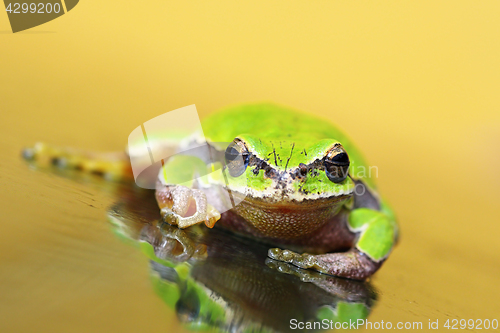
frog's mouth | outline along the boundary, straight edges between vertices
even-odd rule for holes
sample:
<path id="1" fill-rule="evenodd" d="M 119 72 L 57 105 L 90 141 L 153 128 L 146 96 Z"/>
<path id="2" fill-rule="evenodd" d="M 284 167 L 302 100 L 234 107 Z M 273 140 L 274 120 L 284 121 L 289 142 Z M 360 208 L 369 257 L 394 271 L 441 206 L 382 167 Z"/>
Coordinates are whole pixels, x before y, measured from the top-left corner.
<path id="1" fill-rule="evenodd" d="M 237 197 L 241 198 L 239 201 L 244 197 L 255 200 L 259 200 L 264 204 L 278 204 L 283 203 L 292 205 L 299 204 L 304 201 L 335 202 L 354 195 L 354 183 L 349 178 L 346 185 L 335 188 L 331 187 L 326 189 L 317 188 L 310 190 L 295 186 L 289 174 L 283 173 L 281 178 L 271 179 L 271 184 L 265 189 L 254 189 L 245 184 L 242 186 L 233 186 L 233 183 L 229 186 L 223 186 L 226 190 L 231 192 Z"/>
<path id="2" fill-rule="evenodd" d="M 275 200 L 266 198 L 256 197 L 249 195 L 247 195 L 243 201 L 247 201 L 253 205 L 263 208 L 282 208 L 287 207 L 291 209 L 298 209 L 296 210 L 305 209 L 318 208 L 330 206 L 334 206 L 338 204 L 342 204 L 353 196 L 350 194 L 341 194 L 339 195 L 333 195 L 329 197 L 324 198 L 296 200 L 295 199 L 289 200 Z"/>

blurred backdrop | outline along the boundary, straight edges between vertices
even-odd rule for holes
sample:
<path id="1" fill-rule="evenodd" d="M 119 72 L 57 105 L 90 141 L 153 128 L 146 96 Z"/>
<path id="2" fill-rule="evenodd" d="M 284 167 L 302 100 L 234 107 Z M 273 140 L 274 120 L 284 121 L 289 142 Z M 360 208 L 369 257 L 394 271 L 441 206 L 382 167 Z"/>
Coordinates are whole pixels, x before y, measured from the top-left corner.
<path id="1" fill-rule="evenodd" d="M 379 166 L 378 188 L 396 210 L 401 228 L 401 242 L 373 281 L 380 292 L 380 300 L 369 320 L 399 321 L 494 318 L 497 314 L 500 270 L 499 220 L 500 152 L 500 26 L 498 1 L 354 1 L 249 1 L 97 1 L 85 0 L 65 16 L 30 30 L 12 35 L 6 13 L 0 13 L 0 170 L 0 325 L 8 331 L 62 331 L 179 329 L 172 313 L 150 289 L 147 259 L 115 238 L 106 222 L 105 211 L 113 199 L 94 187 L 45 173 L 33 172 L 20 158 L 20 149 L 37 141 L 102 151 L 124 149 L 129 134 L 138 124 L 170 110 L 195 103 L 201 116 L 231 104 L 253 101 L 273 101 L 329 118 L 347 132 L 365 154 L 370 164 Z"/>

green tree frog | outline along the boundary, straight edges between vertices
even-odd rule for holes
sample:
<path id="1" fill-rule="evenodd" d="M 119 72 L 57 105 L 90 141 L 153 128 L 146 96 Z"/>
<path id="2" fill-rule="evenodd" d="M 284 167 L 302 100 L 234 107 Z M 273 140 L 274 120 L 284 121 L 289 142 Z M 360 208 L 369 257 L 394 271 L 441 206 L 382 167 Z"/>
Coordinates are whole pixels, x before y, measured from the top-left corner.
<path id="1" fill-rule="evenodd" d="M 244 199 L 233 208 L 221 214 L 213 205 L 216 195 L 207 195 L 195 188 L 203 185 L 195 182 L 191 188 L 165 180 L 166 171 L 171 167 L 167 160 L 160 175 L 156 190 L 156 198 L 165 221 L 184 228 L 202 222 L 211 228 L 217 220 L 217 225 L 232 231 L 277 246 L 269 249 L 268 256 L 273 259 L 293 264 L 301 268 L 312 269 L 331 275 L 362 280 L 373 274 L 388 257 L 396 241 L 398 230 L 394 215 L 388 206 L 379 199 L 369 167 L 358 150 L 347 136 L 326 120 L 272 104 L 247 104 L 226 109 L 210 116 L 202 122 L 206 142 L 231 142 L 224 150 L 225 167 L 233 181 L 227 182 L 221 177 L 208 180 L 212 186 L 221 187 Z"/>
<path id="2" fill-rule="evenodd" d="M 211 115 L 202 121 L 204 139 L 216 154 L 220 154 L 225 162 L 221 170 L 231 178 L 229 182 L 223 177 L 202 177 L 204 181 L 194 181 L 182 184 L 175 181 L 175 173 L 195 173 L 197 163 L 187 156 L 175 155 L 166 161 L 159 173 L 156 188 L 156 198 L 164 221 L 183 229 L 201 222 L 212 228 L 216 224 L 235 233 L 272 245 L 267 255 L 272 259 L 336 276 L 360 280 L 364 280 L 378 270 L 391 252 L 398 238 L 398 228 L 393 212 L 379 197 L 368 165 L 351 140 L 329 121 L 285 107 L 265 103 L 261 104 L 246 104 L 225 109 Z M 23 152 L 27 159 L 46 157 L 57 164 L 121 178 L 130 174 L 127 155 L 83 154 L 39 144 Z M 241 202 L 226 211 L 218 211 L 219 191 L 201 191 L 199 187 L 222 188 L 235 197 L 241 198 Z M 231 143 L 221 147 L 220 142 Z"/>

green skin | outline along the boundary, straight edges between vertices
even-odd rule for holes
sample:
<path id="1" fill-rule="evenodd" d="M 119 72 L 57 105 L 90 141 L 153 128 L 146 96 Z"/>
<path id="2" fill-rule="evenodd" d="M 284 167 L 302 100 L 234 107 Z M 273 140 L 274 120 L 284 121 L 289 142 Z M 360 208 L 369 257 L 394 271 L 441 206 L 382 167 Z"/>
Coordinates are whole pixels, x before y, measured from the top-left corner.
<path id="1" fill-rule="evenodd" d="M 212 115 L 202 122 L 205 139 L 216 148 L 218 142 L 238 142 L 244 148 L 243 152 L 251 155 L 250 161 L 243 173 L 227 177 L 227 166 L 223 168 L 225 179 L 215 172 L 196 181 L 182 182 L 175 179 L 175 173 L 199 175 L 200 164 L 195 158 L 175 157 L 167 161 L 160 175 L 157 190 L 157 199 L 165 221 L 183 228 L 199 223 L 204 222 L 210 227 L 219 219 L 218 224 L 239 233 L 273 244 L 316 253 L 316 255 L 298 253 L 277 248 L 269 249 L 269 258 L 290 263 L 302 268 L 311 268 L 327 274 L 362 280 L 367 278 L 377 270 L 389 255 L 396 241 L 398 228 L 391 210 L 380 200 L 375 188 L 374 179 L 370 178 L 369 167 L 358 150 L 347 136 L 326 120 L 272 104 L 249 104 L 226 109 Z M 246 198 L 241 204 L 221 215 L 211 202 L 217 194 L 204 194 L 198 190 L 200 184 L 223 188 Z M 320 162 L 331 152 L 334 146 L 348 154 L 349 175 L 341 181 L 333 182 Z M 298 169 L 308 166 L 308 173 L 296 178 Z M 196 212 L 192 212 L 192 202 L 196 202 Z M 328 239 L 324 244 L 317 238 Z M 303 212 L 306 204 L 310 212 Z M 290 211 L 299 213 L 285 216 Z M 219 147 L 222 152 L 227 148 Z"/>

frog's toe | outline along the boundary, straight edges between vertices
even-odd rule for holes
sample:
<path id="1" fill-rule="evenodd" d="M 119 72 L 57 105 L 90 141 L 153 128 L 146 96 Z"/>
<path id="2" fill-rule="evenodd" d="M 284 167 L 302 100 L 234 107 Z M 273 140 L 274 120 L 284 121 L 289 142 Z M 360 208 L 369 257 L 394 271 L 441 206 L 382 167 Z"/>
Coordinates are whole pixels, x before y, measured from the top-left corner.
<path id="1" fill-rule="evenodd" d="M 281 253 L 281 249 L 277 248 L 272 248 L 268 250 L 268 257 L 275 260 L 280 260 L 279 257 Z"/>
<path id="2" fill-rule="evenodd" d="M 215 224 L 221 217 L 221 215 L 217 209 L 212 206 L 213 205 L 208 204 L 207 207 L 207 211 L 204 223 L 207 227 L 212 228 Z"/>
<path id="3" fill-rule="evenodd" d="M 288 274 L 296 276 L 301 280 L 305 282 L 311 282 L 317 279 L 314 271 L 302 269 L 291 264 L 274 260 L 274 259 L 267 258 L 265 262 L 268 267 L 276 270 L 282 273 Z"/>
<path id="4" fill-rule="evenodd" d="M 293 260 L 292 263 L 294 265 L 301 268 L 305 268 L 306 269 L 315 267 L 317 265 L 317 261 L 313 255 L 307 254 L 303 254 L 301 255 L 296 255 Z"/>
<path id="5" fill-rule="evenodd" d="M 163 222 L 167 223 L 170 225 L 178 225 L 180 217 L 179 215 L 173 212 L 172 211 L 171 209 L 167 208 L 162 208 L 160 212 L 161 212 L 161 214 Z"/>
<path id="6" fill-rule="evenodd" d="M 201 214 L 191 216 L 187 217 L 184 217 L 174 212 L 168 208 L 161 209 L 161 213 L 163 221 L 171 225 L 175 225 L 182 229 L 186 228 L 193 225 L 203 222 L 204 220 L 203 216 L 200 216 Z"/>
<path id="7" fill-rule="evenodd" d="M 322 273 L 330 274 L 329 271 L 330 265 L 322 260 L 320 256 L 312 255 L 307 253 L 299 254 L 289 250 L 282 250 L 278 248 L 273 248 L 268 251 L 268 257 L 275 260 L 291 264 L 299 268 L 304 269 L 312 269 L 318 271 Z"/>
<path id="8" fill-rule="evenodd" d="M 314 256 L 309 254 L 299 254 L 289 250 L 282 250 L 278 248 L 273 248 L 268 251 L 268 256 L 273 259 L 276 260 L 292 264 L 300 268 L 305 268 L 305 269 L 314 267 L 318 264 Z"/>
<path id="9" fill-rule="evenodd" d="M 282 250 L 278 248 L 271 248 L 268 252 L 268 256 L 273 259 L 284 262 L 291 263 L 297 254 L 289 250 Z"/>
<path id="10" fill-rule="evenodd" d="M 185 262 L 192 259 L 197 260 L 204 260 L 207 256 L 206 245 L 197 243 L 195 239 L 191 235 L 180 229 L 165 223 L 159 226 L 149 225 L 142 229 L 141 234 L 141 239 L 152 245 L 154 249 L 155 256 L 160 259 L 170 261 L 176 263 Z"/>
<path id="11" fill-rule="evenodd" d="M 289 273 L 290 269 L 290 267 L 289 269 L 290 264 L 275 260 L 270 258 L 266 258 L 265 263 L 268 267 L 274 269 L 283 273 Z"/>

